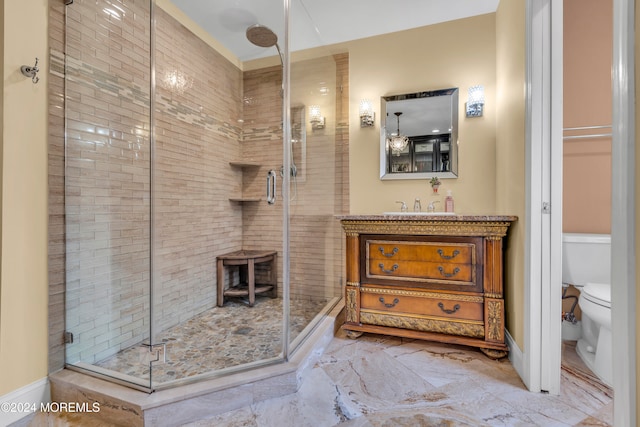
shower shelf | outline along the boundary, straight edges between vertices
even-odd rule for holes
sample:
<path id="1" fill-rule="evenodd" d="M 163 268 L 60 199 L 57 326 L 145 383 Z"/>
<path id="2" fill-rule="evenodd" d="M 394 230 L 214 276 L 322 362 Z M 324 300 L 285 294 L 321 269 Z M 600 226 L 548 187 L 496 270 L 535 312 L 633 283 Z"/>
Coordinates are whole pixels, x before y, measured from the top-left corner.
<path id="1" fill-rule="evenodd" d="M 246 167 L 258 167 L 262 165 L 258 163 L 251 161 L 238 161 L 234 162 L 229 162 L 229 164 L 233 167 L 245 168 Z"/>
<path id="2" fill-rule="evenodd" d="M 242 198 L 229 198 L 230 201 L 235 202 L 241 202 L 239 203 L 246 202 L 259 202 L 263 199 L 259 198 L 246 198 L 240 197 Z"/>
<path id="3" fill-rule="evenodd" d="M 257 168 L 261 166 L 261 164 L 252 160 L 244 160 L 240 161 L 233 161 L 229 162 L 229 166 L 243 169 L 246 168 Z M 228 199 L 233 202 L 243 203 L 246 202 L 260 202 L 262 199 L 258 197 L 232 197 Z"/>

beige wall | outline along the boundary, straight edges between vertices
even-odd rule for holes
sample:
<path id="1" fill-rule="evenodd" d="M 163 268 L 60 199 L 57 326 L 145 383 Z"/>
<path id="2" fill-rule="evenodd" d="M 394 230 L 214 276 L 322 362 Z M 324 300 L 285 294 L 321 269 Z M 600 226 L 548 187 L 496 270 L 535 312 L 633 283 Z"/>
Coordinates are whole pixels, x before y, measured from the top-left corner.
<path id="1" fill-rule="evenodd" d="M 564 98 L 563 117 L 565 136 L 604 134 L 610 133 L 612 129 L 565 130 L 569 128 L 612 125 L 612 94 L 611 81 L 613 21 L 612 14 L 612 0 L 564 0 Z M 610 233 L 611 211 L 611 137 L 590 137 L 586 139 L 565 139 L 563 146 L 563 232 L 582 233 Z"/>
<path id="2" fill-rule="evenodd" d="M 2 167 L 2 251 L 0 287 L 0 396 L 45 377 L 47 373 L 47 132 L 47 0 L 35 0 L 29 2 L 7 1 L 2 3 L 4 30 L 3 80 Z M 20 65 L 32 65 L 36 56 L 40 59 L 40 81 L 35 85 L 20 73 Z"/>
<path id="3" fill-rule="evenodd" d="M 357 214 L 399 210 L 396 201 L 403 200 L 411 207 L 415 198 L 421 198 L 423 208 L 429 200 L 440 200 L 439 210 L 443 209 L 442 199 L 448 189 L 452 190 L 455 201 L 455 211 L 461 213 L 493 213 L 495 209 L 495 180 L 496 97 L 495 14 L 481 16 L 355 41 L 348 44 L 350 59 L 350 141 L 351 214 Z M 427 180 L 409 180 L 381 181 L 379 177 L 380 96 L 446 88 L 458 87 L 460 91 L 459 114 L 459 179 L 444 179 L 438 197 L 434 197 Z M 468 87 L 484 84 L 486 101 L 484 117 L 469 119 L 465 117 L 464 110 Z M 376 126 L 368 128 L 360 128 L 358 113 L 359 101 L 364 98 L 373 100 L 376 112 Z"/>
<path id="4" fill-rule="evenodd" d="M 519 347 L 524 351 L 524 299 L 525 211 L 525 46 L 525 0 L 500 2 L 496 15 L 497 74 L 496 79 L 498 83 L 497 96 L 496 181 L 496 210 L 501 213 L 517 215 L 520 219 L 511 228 L 506 246 L 505 273 L 506 323 L 507 328 Z"/>
<path id="5" fill-rule="evenodd" d="M 351 69 L 351 175 L 351 214 L 376 213 L 397 209 L 396 200 L 403 200 L 410 204 L 418 196 L 423 202 L 436 199 L 431 193 L 427 180 L 383 181 L 379 180 L 379 116 L 375 128 L 359 128 L 357 110 L 361 98 L 378 100 L 380 96 L 449 87 L 460 87 L 459 179 L 443 181 L 444 190 L 453 189 L 457 213 L 496 213 L 517 215 L 521 220 L 512 226 L 506 246 L 505 287 L 507 328 L 522 350 L 524 339 L 524 306 L 525 146 L 525 1 L 501 2 L 497 14 L 490 14 L 348 43 Z M 485 85 L 486 99 L 484 118 L 467 119 L 464 114 L 467 88 L 479 84 Z"/>

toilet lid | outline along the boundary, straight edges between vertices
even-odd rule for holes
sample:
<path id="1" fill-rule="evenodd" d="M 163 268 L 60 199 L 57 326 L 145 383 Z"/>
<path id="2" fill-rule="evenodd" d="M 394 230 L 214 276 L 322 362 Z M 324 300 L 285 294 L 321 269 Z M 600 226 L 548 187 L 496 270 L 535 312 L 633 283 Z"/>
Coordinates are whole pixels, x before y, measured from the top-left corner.
<path id="1" fill-rule="evenodd" d="M 611 288 L 609 284 L 593 283 L 587 283 L 585 287 L 581 290 L 586 298 L 597 304 L 609 307 L 611 306 Z"/>

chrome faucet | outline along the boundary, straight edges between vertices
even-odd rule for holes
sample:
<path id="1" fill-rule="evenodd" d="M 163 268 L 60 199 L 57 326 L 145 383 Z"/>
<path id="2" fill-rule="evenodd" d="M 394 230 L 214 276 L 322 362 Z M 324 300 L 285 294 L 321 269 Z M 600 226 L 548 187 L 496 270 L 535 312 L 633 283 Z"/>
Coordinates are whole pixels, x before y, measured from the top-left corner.
<path id="1" fill-rule="evenodd" d="M 403 201 L 396 201 L 396 203 L 401 203 L 401 212 L 407 212 L 408 210 L 408 208 L 405 202 Z"/>
<path id="2" fill-rule="evenodd" d="M 435 203 L 439 203 L 439 201 L 435 200 L 437 201 L 432 201 L 428 204 L 427 208 L 427 212 L 435 212 Z"/>
<path id="3" fill-rule="evenodd" d="M 421 204 L 420 199 L 416 198 L 414 202 L 414 209 L 413 207 L 414 212 L 421 212 Z"/>

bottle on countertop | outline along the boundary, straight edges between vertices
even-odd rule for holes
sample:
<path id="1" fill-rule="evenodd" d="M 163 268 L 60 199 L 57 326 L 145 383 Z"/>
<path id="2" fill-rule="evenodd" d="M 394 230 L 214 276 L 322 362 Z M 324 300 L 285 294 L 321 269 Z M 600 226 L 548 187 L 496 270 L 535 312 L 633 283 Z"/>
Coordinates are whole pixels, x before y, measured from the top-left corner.
<path id="1" fill-rule="evenodd" d="M 454 201 L 451 190 L 447 190 L 447 195 L 445 198 L 445 212 L 454 212 Z"/>

